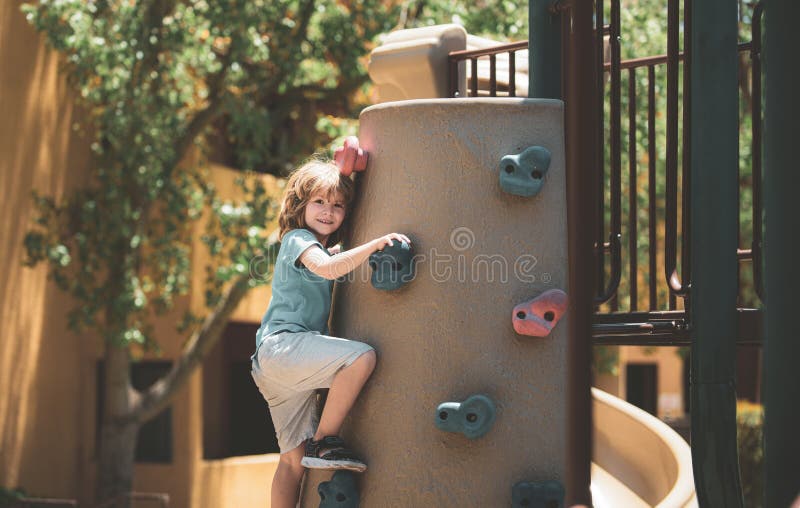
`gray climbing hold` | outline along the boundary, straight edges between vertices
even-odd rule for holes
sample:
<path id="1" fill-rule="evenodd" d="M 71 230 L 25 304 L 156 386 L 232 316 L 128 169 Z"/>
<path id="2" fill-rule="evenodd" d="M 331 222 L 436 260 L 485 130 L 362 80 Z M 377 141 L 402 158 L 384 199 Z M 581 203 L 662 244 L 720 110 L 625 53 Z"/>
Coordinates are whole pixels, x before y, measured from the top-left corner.
<path id="1" fill-rule="evenodd" d="M 560 482 L 553 480 L 542 482 L 519 482 L 512 487 L 512 508 L 563 508 L 564 504 L 564 488 Z"/>
<path id="2" fill-rule="evenodd" d="M 436 427 L 444 431 L 461 433 L 470 439 L 475 439 L 484 435 L 492 426 L 496 417 L 496 410 L 493 401 L 485 395 L 472 395 L 463 402 L 446 402 L 439 405 L 436 411 Z"/>
<path id="3" fill-rule="evenodd" d="M 321 482 L 318 487 L 318 492 L 321 499 L 319 508 L 358 508 L 360 501 L 356 478 L 353 472 L 343 470 L 339 470 L 334 473 L 330 481 Z"/>
<path id="4" fill-rule="evenodd" d="M 549 168 L 551 160 L 551 154 L 547 149 L 540 146 L 531 146 L 518 155 L 505 155 L 500 162 L 500 184 L 502 189 L 511 194 L 524 197 L 530 197 L 539 193 L 544 183 L 544 178 Z"/>
<path id="5" fill-rule="evenodd" d="M 382 250 L 374 252 L 369 258 L 369 265 L 372 270 L 371 283 L 376 289 L 385 290 L 396 290 L 412 280 L 415 274 L 413 252 L 409 243 L 393 240 L 391 246 L 386 246 Z"/>

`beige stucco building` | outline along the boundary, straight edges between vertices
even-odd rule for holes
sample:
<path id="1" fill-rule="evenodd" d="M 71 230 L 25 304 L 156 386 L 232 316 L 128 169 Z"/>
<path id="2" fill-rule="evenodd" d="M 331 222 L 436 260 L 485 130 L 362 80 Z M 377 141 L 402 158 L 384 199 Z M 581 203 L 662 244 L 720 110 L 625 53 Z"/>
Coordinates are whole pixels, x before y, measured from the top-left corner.
<path id="1" fill-rule="evenodd" d="M 101 357 L 102 340 L 90 334 L 76 335 L 68 330 L 66 312 L 73 303 L 47 279 L 46 267 L 23 268 L 23 239 L 35 213 L 30 192 L 63 197 L 83 183 L 91 160 L 88 142 L 73 131 L 72 124 L 82 116 L 59 69 L 59 60 L 23 18 L 18 0 L 0 2 L 0 184 L 2 216 L 0 231 L 0 321 L 5 324 L 0 340 L 0 488 L 22 488 L 31 496 L 77 499 L 81 506 L 92 506 L 97 449 L 98 361 Z M 254 343 L 253 333 L 269 298 L 268 289 L 253 290 L 234 315 L 233 322 L 205 368 L 197 371 L 173 401 L 168 416 L 153 425 L 138 452 L 148 460 L 136 464 L 135 490 L 170 494 L 172 507 L 266 506 L 277 456 L 268 454 L 229 458 L 247 452 L 248 443 L 233 443 L 219 436 L 237 435 L 230 423 L 240 420 L 263 431 L 259 452 L 269 447 L 269 425 L 264 401 L 256 398 L 249 411 L 262 411 L 254 418 L 231 418 L 237 401 L 230 396 L 244 377 L 249 382 L 249 368 L 245 365 L 238 379 L 228 374 L 231 365 L 246 363 Z M 182 339 L 174 331 L 175 316 L 162 319 L 156 329 L 164 353 L 156 358 L 145 358 L 134 367 L 134 382 L 146 383 L 180 353 Z M 214 167 L 212 173 L 223 194 L 233 188 L 232 172 Z M 180 303 L 175 315 L 189 305 L 199 305 L 202 292 L 198 274 L 191 294 Z M 193 252 L 194 265 L 203 265 L 202 249 Z"/>

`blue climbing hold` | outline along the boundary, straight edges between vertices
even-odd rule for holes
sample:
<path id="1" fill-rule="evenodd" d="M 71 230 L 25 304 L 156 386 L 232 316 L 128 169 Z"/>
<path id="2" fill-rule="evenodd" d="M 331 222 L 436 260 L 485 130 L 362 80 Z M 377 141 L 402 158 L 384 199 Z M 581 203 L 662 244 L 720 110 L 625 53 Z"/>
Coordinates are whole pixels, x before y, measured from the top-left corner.
<path id="1" fill-rule="evenodd" d="M 563 508 L 564 504 L 564 489 L 561 483 L 553 480 L 542 482 L 519 482 L 512 487 L 512 508 Z"/>
<path id="2" fill-rule="evenodd" d="M 321 499 L 319 508 L 358 508 L 360 501 L 356 478 L 352 472 L 343 470 L 339 470 L 334 473 L 330 481 L 320 483 L 318 487 L 318 492 Z"/>
<path id="3" fill-rule="evenodd" d="M 502 158 L 500 164 L 500 184 L 502 189 L 511 194 L 524 197 L 530 197 L 539 193 L 544 183 L 544 178 L 549 168 L 551 160 L 551 154 L 547 149 L 540 146 L 531 146 L 518 155 L 507 155 Z"/>
<path id="4" fill-rule="evenodd" d="M 494 423 L 496 416 L 496 409 L 492 400 L 484 395 L 477 394 L 471 396 L 462 402 L 444 402 L 437 407 L 436 422 L 437 428 L 444 431 L 461 433 L 470 439 L 476 439 L 487 433 Z"/>
<path id="5" fill-rule="evenodd" d="M 369 258 L 369 265 L 372 270 L 371 283 L 378 290 L 396 290 L 412 280 L 415 276 L 413 251 L 408 243 L 393 239 L 391 246 L 386 246 L 382 250 L 374 252 Z"/>

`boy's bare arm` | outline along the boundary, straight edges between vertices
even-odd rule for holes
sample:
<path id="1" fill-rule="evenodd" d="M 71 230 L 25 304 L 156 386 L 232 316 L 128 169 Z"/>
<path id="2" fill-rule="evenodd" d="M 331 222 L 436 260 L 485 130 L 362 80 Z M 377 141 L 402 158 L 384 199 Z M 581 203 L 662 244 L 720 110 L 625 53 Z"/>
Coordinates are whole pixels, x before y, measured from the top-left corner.
<path id="1" fill-rule="evenodd" d="M 393 239 L 410 243 L 409 239 L 404 235 L 396 233 L 390 233 L 352 249 L 330 256 L 317 246 L 311 247 L 301 254 L 299 258 L 300 262 L 312 272 L 328 280 L 333 280 L 351 272 L 368 259 L 372 253 L 392 244 Z"/>

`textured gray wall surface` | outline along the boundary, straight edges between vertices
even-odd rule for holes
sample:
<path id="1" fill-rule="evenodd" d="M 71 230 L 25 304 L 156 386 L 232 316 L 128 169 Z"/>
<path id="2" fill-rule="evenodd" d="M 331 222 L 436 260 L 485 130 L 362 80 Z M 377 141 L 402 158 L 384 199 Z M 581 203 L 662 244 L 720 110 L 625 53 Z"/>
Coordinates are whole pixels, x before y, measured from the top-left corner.
<path id="1" fill-rule="evenodd" d="M 553 100 L 511 99 L 436 99 L 386 103 L 368 108 L 361 114 L 360 142 L 370 155 L 368 169 L 357 177 L 358 199 L 353 215 L 352 246 L 392 231 L 411 236 L 417 259 L 416 279 L 393 293 L 373 289 L 366 264 L 335 289 L 333 331 L 338 336 L 362 340 L 377 348 L 378 365 L 346 423 L 344 436 L 365 458 L 370 468 L 360 478 L 362 507 L 478 507 L 511 506 L 511 487 L 518 481 L 564 480 L 566 413 L 565 409 L 567 313 L 547 339 L 516 335 L 510 318 L 514 306 L 552 288 L 567 289 L 567 229 L 562 102 Z M 507 154 L 517 154 L 535 144 L 549 149 L 553 158 L 541 193 L 527 199 L 504 193 L 499 186 L 499 160 Z M 497 406 L 497 418 L 489 433 L 475 440 L 436 429 L 436 406 L 445 401 L 462 401 L 476 392 L 491 397 Z M 330 472 L 310 471 L 304 489 L 302 507 L 318 506 L 317 484 L 330 478 Z"/>

